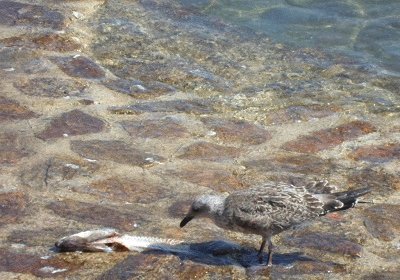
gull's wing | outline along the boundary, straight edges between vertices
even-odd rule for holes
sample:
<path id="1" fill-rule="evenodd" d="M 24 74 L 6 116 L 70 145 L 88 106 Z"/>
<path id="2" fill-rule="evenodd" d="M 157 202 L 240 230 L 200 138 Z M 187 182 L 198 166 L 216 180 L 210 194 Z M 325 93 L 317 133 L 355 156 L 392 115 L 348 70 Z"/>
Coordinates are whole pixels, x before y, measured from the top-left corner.
<path id="1" fill-rule="evenodd" d="M 291 226 L 316 217 L 324 213 L 324 203 L 312 195 L 303 187 L 299 187 L 287 184 L 278 183 L 280 184 L 267 184 L 257 187 L 235 192 L 228 196 L 225 202 L 225 211 L 224 215 L 229 218 L 232 223 L 238 227 L 253 229 L 257 231 L 264 231 L 268 230 L 275 232 L 282 230 Z"/>

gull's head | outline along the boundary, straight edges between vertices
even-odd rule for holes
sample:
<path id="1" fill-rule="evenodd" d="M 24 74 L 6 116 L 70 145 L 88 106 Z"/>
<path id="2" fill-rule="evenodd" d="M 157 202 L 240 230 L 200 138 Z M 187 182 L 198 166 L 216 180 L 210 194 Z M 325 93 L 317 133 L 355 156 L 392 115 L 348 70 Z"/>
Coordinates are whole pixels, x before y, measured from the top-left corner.
<path id="1" fill-rule="evenodd" d="M 196 198 L 193 202 L 187 214 L 181 222 L 179 227 L 183 227 L 190 221 L 196 217 L 207 217 L 212 218 L 216 215 L 222 212 L 223 208 L 224 197 L 213 195 L 204 195 Z"/>

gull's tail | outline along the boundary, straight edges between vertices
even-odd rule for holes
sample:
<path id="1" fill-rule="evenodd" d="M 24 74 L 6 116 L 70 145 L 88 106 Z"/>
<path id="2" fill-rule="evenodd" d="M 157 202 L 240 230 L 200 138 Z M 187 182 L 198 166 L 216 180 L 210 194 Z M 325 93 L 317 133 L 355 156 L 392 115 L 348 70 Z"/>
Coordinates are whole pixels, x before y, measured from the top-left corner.
<path id="1" fill-rule="evenodd" d="M 366 187 L 358 189 L 347 191 L 328 194 L 320 194 L 316 195 L 324 204 L 323 209 L 324 207 L 324 214 L 331 212 L 345 210 L 353 207 L 358 203 L 358 198 L 372 191 L 370 187 Z"/>

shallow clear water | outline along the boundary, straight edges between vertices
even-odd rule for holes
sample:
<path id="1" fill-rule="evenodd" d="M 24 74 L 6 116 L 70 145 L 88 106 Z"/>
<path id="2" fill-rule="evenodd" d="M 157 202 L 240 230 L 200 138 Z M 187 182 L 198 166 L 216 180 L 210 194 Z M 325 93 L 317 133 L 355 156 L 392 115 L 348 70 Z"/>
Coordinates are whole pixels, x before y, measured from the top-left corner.
<path id="1" fill-rule="evenodd" d="M 348 55 L 368 67 L 377 67 L 381 71 L 400 76 L 400 1 L 396 0 L 276 0 L 269 1 L 257 0 L 252 1 L 242 0 L 180 0 L 186 7 L 194 7 L 203 13 L 220 18 L 227 22 L 264 33 L 274 41 L 287 44 L 296 47 L 305 47 L 318 48 Z"/>
<path id="2" fill-rule="evenodd" d="M 359 14 L 366 11 L 347 2 L 318 1 L 296 2 L 269 1 L 273 8 L 264 7 L 266 1 L 228 1 L 114 0 L 54 1 L 26 0 L 0 2 L 0 279 L 44 277 L 78 279 L 171 279 L 248 279 L 400 279 L 400 217 L 400 161 L 400 82 L 397 76 L 378 75 L 373 71 L 380 44 L 396 56 L 396 34 L 395 1 L 366 2 L 358 6 L 369 7 L 369 20 Z M 206 219 L 196 219 L 183 229 L 178 226 L 194 197 L 206 193 L 229 193 L 268 181 L 281 181 L 304 185 L 312 179 L 328 179 L 341 190 L 370 186 L 374 190 L 368 198 L 376 203 L 361 205 L 344 213 L 321 218 L 275 236 L 274 267 L 260 266 L 256 257 L 261 237 L 222 230 Z M 130 235 L 182 241 L 189 249 L 182 253 L 179 247 L 168 253 L 56 253 L 51 247 L 60 237 L 101 227 L 111 227 Z M 314 36 L 307 41 L 307 36 L 330 25 L 336 26 L 325 41 Z M 324 47 L 328 38 L 334 50 L 345 50 L 351 57 L 338 55 Z M 389 57 L 383 66 L 394 71 L 397 61 Z M 264 25 L 264 34 L 248 30 L 259 30 Z M 377 31 L 369 25 L 391 31 Z M 329 6 L 330 16 L 323 12 Z"/>

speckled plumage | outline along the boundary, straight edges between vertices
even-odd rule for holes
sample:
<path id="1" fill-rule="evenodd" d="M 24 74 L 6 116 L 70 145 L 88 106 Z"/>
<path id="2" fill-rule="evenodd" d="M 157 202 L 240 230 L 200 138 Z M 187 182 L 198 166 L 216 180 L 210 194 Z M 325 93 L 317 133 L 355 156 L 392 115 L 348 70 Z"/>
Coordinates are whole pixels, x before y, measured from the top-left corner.
<path id="1" fill-rule="evenodd" d="M 367 188 L 347 192 L 331 193 L 335 188 L 331 186 L 325 181 L 320 181 L 312 182 L 303 187 L 293 185 L 284 183 L 267 183 L 263 185 L 247 189 L 234 192 L 227 196 L 210 195 L 206 195 L 199 197 L 194 201 L 188 214 L 181 222 L 181 228 L 193 218 L 197 216 L 211 218 L 219 227 L 230 230 L 260 235 L 262 236 L 262 243 L 259 253 L 260 261 L 262 261 L 262 252 L 267 241 L 268 242 L 269 254 L 269 259 L 268 264 L 271 265 L 271 254 L 272 248 L 271 237 L 293 226 L 318 217 L 330 212 L 342 210 L 352 207 L 356 204 L 358 197 L 371 191 Z"/>

